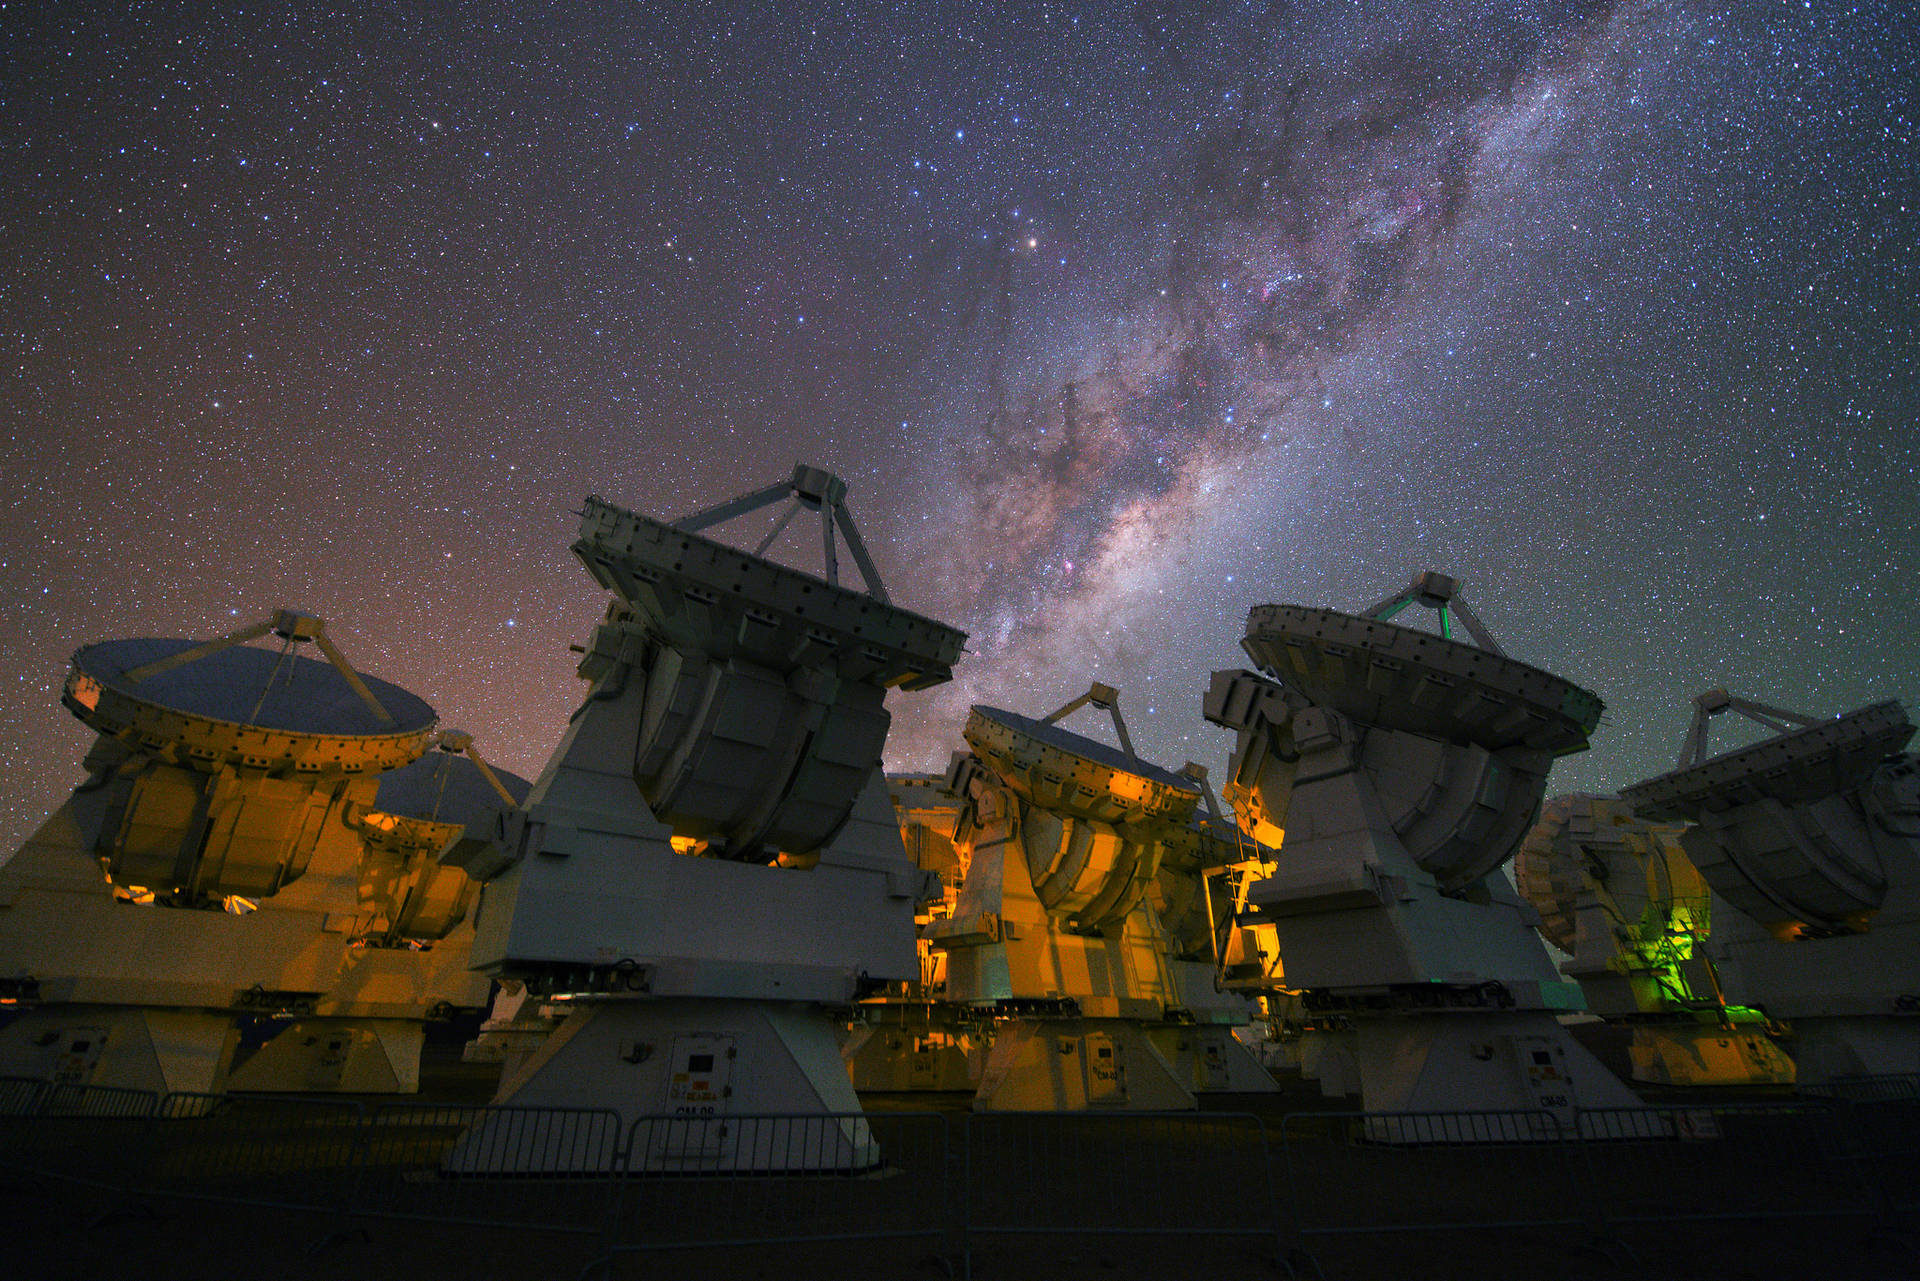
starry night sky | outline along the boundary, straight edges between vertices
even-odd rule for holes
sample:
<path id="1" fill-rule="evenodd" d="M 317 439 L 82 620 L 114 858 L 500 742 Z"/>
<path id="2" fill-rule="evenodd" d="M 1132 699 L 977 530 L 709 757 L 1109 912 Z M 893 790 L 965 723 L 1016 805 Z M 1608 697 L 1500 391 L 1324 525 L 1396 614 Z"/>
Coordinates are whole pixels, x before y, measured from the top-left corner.
<path id="1" fill-rule="evenodd" d="M 954 686 L 896 700 L 892 768 L 942 765 L 974 700 L 1041 714 L 1100 679 L 1118 686 L 1143 753 L 1222 767 L 1230 738 L 1199 715 L 1208 670 L 1235 665 L 1248 606 L 1277 601 L 1360 609 L 1429 567 L 1452 573 L 1510 654 L 1596 689 L 1610 705 L 1591 752 L 1560 764 L 1550 790 L 1611 789 L 1672 767 L 1692 694 L 1712 685 L 1815 714 L 1919 693 L 1920 436 L 1915 375 L 1920 215 L 1914 116 L 1916 25 L 1898 6 L 1629 4 L 1206 4 L 1168 0 L 1132 5 L 267 5 L 0 5 L 0 843 L 8 849 L 78 781 L 87 732 L 56 701 L 71 650 L 107 637 L 220 634 L 286 603 L 324 614 L 355 664 L 423 695 L 505 767 L 536 773 L 581 694 L 569 654 L 604 604 L 566 549 L 585 493 L 670 519 L 815 463 L 838 472 L 895 600 L 974 635 Z M 788 537 L 792 564 L 818 565 L 817 537 Z"/>

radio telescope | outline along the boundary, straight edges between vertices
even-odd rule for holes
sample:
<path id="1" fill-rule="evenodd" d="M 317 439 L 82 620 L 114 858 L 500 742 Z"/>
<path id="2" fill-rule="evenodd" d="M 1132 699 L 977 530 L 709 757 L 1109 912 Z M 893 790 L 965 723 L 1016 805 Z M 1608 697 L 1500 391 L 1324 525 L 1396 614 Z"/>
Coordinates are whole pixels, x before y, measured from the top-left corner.
<path id="1" fill-rule="evenodd" d="M 1554 757 L 1584 749 L 1601 711 L 1600 699 L 1566 680 L 1506 657 L 1445 575 L 1429 573 L 1362 614 L 1283 604 L 1252 608 L 1242 646 L 1263 672 L 1216 672 L 1204 706 L 1208 719 L 1237 732 L 1228 791 L 1246 823 L 1285 833 L 1274 875 L 1249 887 L 1248 900 L 1275 927 L 1288 986 L 1304 990 L 1308 1009 L 1347 1018 L 1346 1046 L 1323 1048 L 1322 1059 L 1349 1054 L 1368 1111 L 1544 1108 L 1564 1116 L 1577 1106 L 1632 1105 L 1635 1099 L 1560 1027 L 1555 1015 L 1581 1008 L 1578 988 L 1558 976 L 1533 928 L 1537 915 L 1517 897 L 1500 869 L 1534 821 Z M 1413 603 L 1439 611 L 1441 636 L 1386 622 Z M 1456 618 L 1478 644 L 1452 639 Z"/>
<path id="2" fill-rule="evenodd" d="M 1001 1014 L 973 1106 L 980 1110 L 1042 1110 L 1108 1107 L 1157 1110 L 1195 1107 L 1195 1086 L 1254 1090 L 1277 1087 L 1230 1030 L 1250 1017 L 1244 999 L 1215 990 L 1212 965 L 1183 960 L 1151 905 L 1155 887 L 1172 852 L 1168 877 L 1193 876 L 1213 865 L 1212 831 L 1193 825 L 1203 786 L 1193 775 L 1168 772 L 1135 756 L 1112 687 L 1098 685 L 1040 721 L 992 707 L 974 706 L 963 734 L 973 753 L 956 757 L 947 787 L 967 802 L 953 838 L 969 864 L 953 913 L 929 929 L 934 946 L 946 952 L 947 998 Z M 1060 728 L 1062 718 L 1087 705 L 1110 712 L 1120 748 Z M 1166 1036 L 1175 1060 L 1162 1053 L 1150 1032 L 1172 1019 L 1181 1025 Z"/>
<path id="3" fill-rule="evenodd" d="M 425 756 L 383 775 L 370 808 L 345 815 L 362 839 L 355 929 L 339 980 L 314 1006 L 233 1070 L 229 1087 L 247 1091 L 416 1093 L 425 1022 L 458 1009 L 483 1008 L 490 982 L 469 968 L 473 929 L 467 919 L 477 886 L 461 871 L 438 862 L 440 850 L 463 835 L 466 824 L 490 820 L 493 811 L 521 803 L 531 784 L 487 764 L 467 732 L 447 729 L 434 734 Z"/>
<path id="4" fill-rule="evenodd" d="M 84 760 L 88 778 L 0 871 L 0 988 L 26 1008 L 0 1035 L 0 1073 L 158 1091 L 216 1091 L 224 1086 L 241 1014 L 308 1013 L 336 985 L 353 928 L 362 841 L 345 819 L 373 804 L 382 774 L 413 762 L 427 749 L 434 711 L 404 689 L 356 673 L 329 639 L 324 619 L 281 609 L 268 619 L 211 642 L 140 638 L 89 645 L 76 652 L 61 701 L 98 735 Z M 268 636 L 281 642 L 276 651 L 245 644 Z M 310 642 L 324 657 L 315 661 L 295 652 Z"/>
<path id="5" fill-rule="evenodd" d="M 701 1124 L 660 1128 L 633 1161 L 658 1169 L 848 1168 L 877 1160 L 836 1042 L 840 1013 L 875 984 L 918 978 L 913 916 L 939 887 L 907 858 L 880 766 L 888 689 L 920 690 L 947 680 L 965 633 L 890 604 L 847 510 L 844 482 L 804 465 L 788 479 L 671 524 L 589 498 L 572 550 L 596 582 L 616 595 L 577 669 L 591 689 L 524 805 L 452 845 L 443 858 L 486 883 L 476 917 L 475 966 L 574 1012 L 500 1084 L 500 1103 L 615 1108 L 625 1121 L 665 1114 Z M 833 1142 L 790 1147 L 768 1126 L 749 1142 L 723 1120 L 728 1113 L 845 1114 Z M 820 515 L 826 578 L 783 567 L 762 555 L 797 512 Z M 788 509 L 752 554 L 704 537 L 698 531 L 785 499 Z M 452 1168 L 499 1168 L 486 1134 L 470 1134 Z M 840 587 L 835 532 L 844 538 L 868 590 Z"/>
<path id="6" fill-rule="evenodd" d="M 1724 927 L 1711 916 L 1708 887 L 1681 848 L 1681 827 L 1639 820 L 1625 800 L 1571 794 L 1551 800 L 1514 858 L 1519 892 L 1542 914 L 1541 933 L 1572 957 L 1560 969 L 1579 983 L 1589 1009 L 1630 1034 L 1627 1052 L 1633 1080 L 1668 1086 L 1793 1084 L 1794 1064 L 1775 1044 L 1763 1013 L 1727 1001 L 1706 946 L 1711 931 Z"/>
<path id="7" fill-rule="evenodd" d="M 1824 721 L 1715 690 L 1699 695 L 1677 769 L 1624 790 L 1623 796 L 1645 820 L 1690 823 L 1680 840 L 1717 898 L 1710 947 L 1730 999 L 1757 1006 L 1792 1025 L 1788 1046 L 1803 1085 L 1855 1074 L 1912 1073 L 1920 1069 L 1920 758 L 1905 749 L 1915 729 L 1901 703 L 1886 700 Z M 1733 710 L 1769 730 L 1770 737 L 1744 748 L 1709 757 L 1708 740 L 1713 717 Z"/>

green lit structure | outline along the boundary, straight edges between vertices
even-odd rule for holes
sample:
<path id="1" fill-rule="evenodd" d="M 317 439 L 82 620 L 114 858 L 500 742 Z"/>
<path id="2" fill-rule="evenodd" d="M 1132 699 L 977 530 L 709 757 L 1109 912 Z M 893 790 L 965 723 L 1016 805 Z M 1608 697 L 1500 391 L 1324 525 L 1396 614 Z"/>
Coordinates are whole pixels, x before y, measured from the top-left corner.
<path id="1" fill-rule="evenodd" d="M 1541 915 L 1541 933 L 1572 957 L 1560 965 L 1562 972 L 1579 983 L 1590 1011 L 1632 1030 L 1628 1051 L 1634 1081 L 1673 1086 L 1792 1084 L 1795 1065 L 1776 1043 L 1765 1013 L 1727 1002 L 1704 943 L 1711 927 L 1711 893 L 1680 845 L 1682 827 L 1642 821 L 1628 804 L 1614 797 L 1568 795 L 1550 801 L 1515 856 L 1517 888 Z"/>

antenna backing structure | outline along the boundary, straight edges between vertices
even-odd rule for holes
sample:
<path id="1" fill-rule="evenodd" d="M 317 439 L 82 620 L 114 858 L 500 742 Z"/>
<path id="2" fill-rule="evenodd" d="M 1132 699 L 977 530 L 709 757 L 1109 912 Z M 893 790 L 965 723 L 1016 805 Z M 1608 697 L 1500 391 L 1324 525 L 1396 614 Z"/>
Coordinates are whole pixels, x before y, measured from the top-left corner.
<path id="1" fill-rule="evenodd" d="M 1793 1062 L 1778 1046 L 1765 1013 L 1728 1001 L 1706 945 L 1713 925 L 1708 886 L 1681 849 L 1681 827 L 1641 820 L 1626 802 L 1613 796 L 1569 795 L 1550 800 L 1517 852 L 1514 865 L 1519 891 L 1541 913 L 1541 933 L 1571 956 L 1560 968 L 1580 985 L 1589 1010 L 1628 1029 L 1626 1076 L 1661 1086 L 1790 1085 L 1796 1080 Z"/>
<path id="2" fill-rule="evenodd" d="M 820 516 L 823 562 L 829 586 L 840 586 L 835 531 L 844 540 L 870 596 L 885 605 L 889 598 L 846 504 L 847 484 L 829 472 L 804 465 L 796 465 L 790 477 L 675 521 L 672 528 L 692 534 L 787 499 L 788 503 L 772 528 L 753 551 L 754 558 L 762 557 L 802 510 L 816 511 Z"/>

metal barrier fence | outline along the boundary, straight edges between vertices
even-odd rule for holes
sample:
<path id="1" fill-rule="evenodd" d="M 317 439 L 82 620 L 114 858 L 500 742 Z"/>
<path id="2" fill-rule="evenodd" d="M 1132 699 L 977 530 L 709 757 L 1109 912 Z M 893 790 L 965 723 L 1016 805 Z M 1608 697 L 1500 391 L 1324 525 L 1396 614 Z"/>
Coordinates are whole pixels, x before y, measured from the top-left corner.
<path id="1" fill-rule="evenodd" d="M 222 1095 L 170 1092 L 161 1101 L 137 1191 L 166 1197 L 319 1212 L 344 1219 L 355 1207 L 361 1143 L 367 1109 L 357 1101 L 330 1098 Z"/>
<path id="2" fill-rule="evenodd" d="M 1802 1088 L 1802 1094 L 1859 1103 L 1920 1098 L 1920 1074 L 1874 1074 L 1840 1076 L 1823 1083 Z"/>
<path id="3" fill-rule="evenodd" d="M 51 1083 L 44 1088 L 36 1109 L 41 1116 L 56 1117 L 143 1120 L 153 1115 L 157 1107 L 155 1095 L 148 1091 L 120 1087 Z"/>
<path id="4" fill-rule="evenodd" d="M 1852 1153 L 1866 1180 L 1878 1190 L 1882 1211 L 1890 1216 L 1910 1216 L 1920 1208 L 1920 1074 L 1906 1073 L 1840 1076 L 1802 1089 L 1804 1094 L 1830 1099 L 1842 1104 L 1853 1144 Z"/>
<path id="5" fill-rule="evenodd" d="M 158 1108 L 156 1097 L 150 1092 L 111 1087 L 51 1083 L 10 1078 L 0 1082 L 0 1167 L 70 1183 L 118 1190 L 136 1174 L 143 1160 L 142 1141 Z"/>
<path id="6" fill-rule="evenodd" d="M 1853 1104 L 1848 1109 L 1859 1144 L 1864 1174 L 1880 1191 L 1884 1209 L 1892 1216 L 1908 1222 L 1920 1208 L 1920 1097 L 1895 1097 L 1876 1102 Z"/>
<path id="7" fill-rule="evenodd" d="M 22 1077 L 0 1077 L 0 1117 L 86 1116 L 120 1118 L 142 1118 L 152 1115 L 158 1098 L 152 1092 L 118 1087 L 62 1083 Z"/>
<path id="8" fill-rule="evenodd" d="M 1259 1116 L 1233 1113 L 987 1112 L 966 1116 L 960 1252 L 969 1269 L 976 1237 L 1049 1234 L 1269 1239 L 1280 1261 L 1288 1251 L 1278 1221 L 1267 1131 Z"/>
<path id="9" fill-rule="evenodd" d="M 1920 1209 L 1920 1074 L 1838 1077 L 1817 1088 L 1820 1093 L 1842 1103 L 1857 1157 L 1865 1178 L 1879 1190 L 1882 1210 L 1891 1217 L 1909 1218 Z"/>
<path id="10" fill-rule="evenodd" d="M 792 1246 L 800 1243 L 925 1238 L 943 1247 L 950 1230 L 951 1148 L 947 1118 L 936 1112 L 812 1115 L 649 1116 L 637 1119 L 627 1132 L 625 1176 L 618 1183 L 606 1252 L 586 1273 L 604 1271 L 618 1255 L 689 1248 Z"/>
<path id="11" fill-rule="evenodd" d="M 42 1091 L 47 1087 L 47 1083 L 37 1079 L 11 1076 L 0 1076 L 0 1118 L 30 1115 L 36 1110 Z"/>

